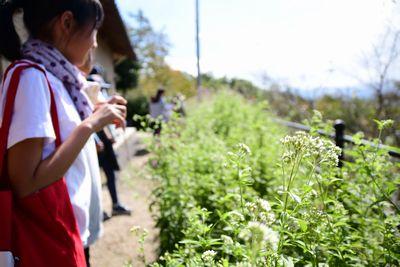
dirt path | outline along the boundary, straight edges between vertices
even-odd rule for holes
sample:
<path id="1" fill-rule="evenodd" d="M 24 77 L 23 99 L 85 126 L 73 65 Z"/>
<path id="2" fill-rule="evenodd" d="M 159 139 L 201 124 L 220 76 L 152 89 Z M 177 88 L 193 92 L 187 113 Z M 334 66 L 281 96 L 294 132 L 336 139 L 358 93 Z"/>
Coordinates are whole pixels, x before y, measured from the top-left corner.
<path id="1" fill-rule="evenodd" d="M 91 249 L 91 265 L 94 267 L 121 267 L 128 263 L 135 267 L 145 265 L 139 258 L 139 248 L 138 237 L 131 233 L 130 228 L 137 226 L 147 229 L 149 233 L 144 244 L 144 249 L 147 263 L 154 261 L 157 257 L 156 251 L 158 247 L 157 234 L 154 221 L 148 208 L 151 201 L 151 192 L 155 185 L 146 175 L 145 166 L 149 155 L 135 157 L 119 174 L 118 189 L 120 200 L 123 204 L 129 207 L 133 210 L 132 216 L 119 216 L 113 217 L 104 223 L 104 233 L 102 238 L 95 243 Z M 103 202 L 105 210 L 110 214 L 111 206 L 111 202 L 109 194 L 105 185 L 103 188 Z"/>

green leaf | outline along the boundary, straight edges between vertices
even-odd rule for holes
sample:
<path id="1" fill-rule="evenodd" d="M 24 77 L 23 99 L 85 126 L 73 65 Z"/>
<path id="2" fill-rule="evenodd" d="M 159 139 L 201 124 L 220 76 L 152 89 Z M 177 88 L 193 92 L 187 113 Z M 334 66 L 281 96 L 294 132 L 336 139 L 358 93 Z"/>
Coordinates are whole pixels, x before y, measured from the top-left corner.
<path id="1" fill-rule="evenodd" d="M 308 225 L 306 221 L 299 219 L 297 221 L 299 225 L 301 230 L 304 232 L 306 232 L 308 228 Z"/>

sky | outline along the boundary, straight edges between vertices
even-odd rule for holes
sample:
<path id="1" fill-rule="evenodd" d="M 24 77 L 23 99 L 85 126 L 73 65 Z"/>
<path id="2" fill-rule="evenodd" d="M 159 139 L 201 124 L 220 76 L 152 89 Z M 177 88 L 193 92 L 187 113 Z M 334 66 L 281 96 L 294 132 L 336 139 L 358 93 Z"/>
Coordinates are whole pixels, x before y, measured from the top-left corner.
<path id="1" fill-rule="evenodd" d="M 274 80 L 297 88 L 310 89 L 325 87 L 355 87 L 359 85 L 359 78 L 363 75 L 362 54 L 368 54 L 373 44 L 377 42 L 389 22 L 397 18 L 398 6 L 393 0 L 200 0 L 201 72 L 210 72 L 217 76 L 237 77 L 250 80 L 262 86 L 262 77 L 266 74 Z M 192 74 L 196 74 L 195 31 L 195 0 L 116 0 L 124 19 L 128 19 L 129 12 L 137 12 L 140 8 L 150 20 L 155 29 L 166 33 L 172 46 L 167 61 L 172 67 Z"/>

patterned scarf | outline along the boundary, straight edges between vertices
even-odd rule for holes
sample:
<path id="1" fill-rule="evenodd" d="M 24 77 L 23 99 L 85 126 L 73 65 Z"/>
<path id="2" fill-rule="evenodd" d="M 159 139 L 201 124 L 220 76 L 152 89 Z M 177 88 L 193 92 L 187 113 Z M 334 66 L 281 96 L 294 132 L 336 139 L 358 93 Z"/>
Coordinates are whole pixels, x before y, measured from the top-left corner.
<path id="1" fill-rule="evenodd" d="M 82 90 L 83 87 L 82 76 L 78 68 L 69 62 L 56 48 L 49 44 L 37 39 L 30 39 L 22 46 L 22 52 L 23 58 L 33 61 L 44 66 L 44 67 L 61 81 L 67 90 L 78 112 L 81 119 L 83 120 L 89 116 L 93 111 L 87 96 Z"/>

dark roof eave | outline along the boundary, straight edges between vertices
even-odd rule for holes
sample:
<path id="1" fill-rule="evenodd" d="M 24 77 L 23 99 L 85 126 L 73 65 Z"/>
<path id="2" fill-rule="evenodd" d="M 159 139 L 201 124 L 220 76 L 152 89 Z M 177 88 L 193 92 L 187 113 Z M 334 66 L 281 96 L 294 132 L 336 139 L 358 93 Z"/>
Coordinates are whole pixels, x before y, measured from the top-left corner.
<path id="1" fill-rule="evenodd" d="M 137 58 L 129 38 L 126 27 L 124 23 L 117 7 L 114 0 L 101 0 L 104 10 L 105 15 L 103 24 L 99 31 L 99 37 L 105 41 L 108 45 L 114 54 L 121 56 L 130 58 L 137 61 Z"/>

